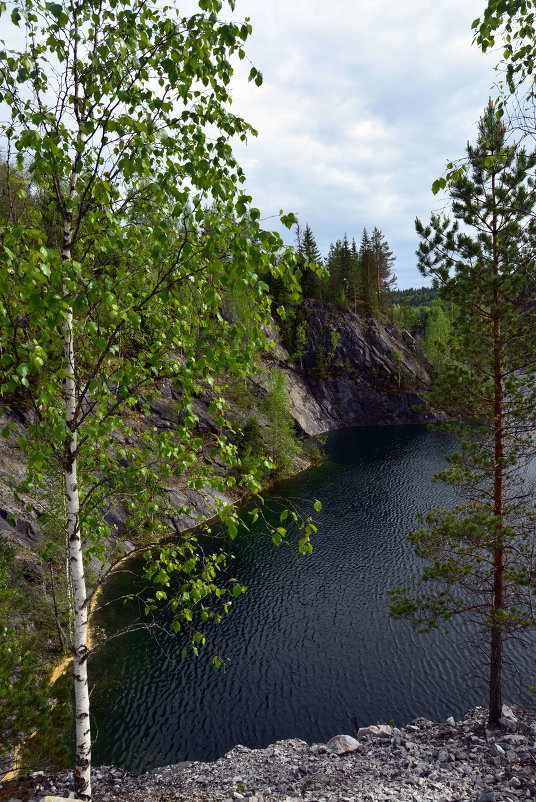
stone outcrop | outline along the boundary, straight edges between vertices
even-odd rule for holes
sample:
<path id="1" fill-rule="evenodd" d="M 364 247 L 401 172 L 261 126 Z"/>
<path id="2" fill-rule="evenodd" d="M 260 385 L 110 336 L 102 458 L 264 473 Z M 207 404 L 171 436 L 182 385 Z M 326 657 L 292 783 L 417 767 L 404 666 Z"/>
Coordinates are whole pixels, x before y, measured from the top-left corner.
<path id="1" fill-rule="evenodd" d="M 303 353 L 290 357 L 281 346 L 275 348 L 272 358 L 287 375 L 287 388 L 294 417 L 305 434 L 314 435 L 338 428 L 356 426 L 430 423 L 438 420 L 440 416 L 426 405 L 426 393 L 430 385 L 429 364 L 410 334 L 401 332 L 392 324 L 372 318 L 367 318 L 335 305 L 308 299 L 304 304 L 306 345 Z"/>
<path id="2" fill-rule="evenodd" d="M 518 731 L 514 734 L 503 728 L 489 729 L 486 724 L 486 710 L 477 707 L 456 723 L 436 723 L 420 717 L 403 728 L 383 728 L 383 732 L 359 736 L 337 736 L 326 744 L 309 744 L 296 739 L 277 742 L 264 749 L 253 750 L 239 745 L 213 763 L 185 763 L 159 768 L 140 776 L 112 767 L 96 768 L 93 772 L 94 802 L 234 802 L 240 800 L 251 802 L 513 802 L 536 798 L 536 716 L 516 709 L 509 720 L 516 720 Z M 68 796 L 72 780 L 70 772 L 62 772 L 54 775 L 36 774 L 0 786 L 0 800 L 40 801 L 45 795 Z M 333 742 L 349 748 L 333 748 Z"/>
<path id="3" fill-rule="evenodd" d="M 42 506 L 36 498 L 15 498 L 12 487 L 20 484 L 24 480 L 25 466 L 24 456 L 17 444 L 15 435 L 11 434 L 8 438 L 0 438 L 0 537 L 4 536 L 20 550 L 24 551 L 31 551 L 35 546 L 40 531 L 39 524 L 39 515 L 42 510 Z M 12 425 L 23 426 L 27 423 L 23 414 L 10 411 L 0 412 L 0 429 L 8 428 Z"/>
<path id="4" fill-rule="evenodd" d="M 434 412 L 426 408 L 425 395 L 430 383 L 426 362 L 410 335 L 402 333 L 390 324 L 356 314 L 332 304 L 309 300 L 303 304 L 306 321 L 307 343 L 304 353 L 294 359 L 279 342 L 275 327 L 269 332 L 275 342 L 275 347 L 266 360 L 267 371 L 254 378 L 260 394 L 267 388 L 269 368 L 275 367 L 285 372 L 292 415 L 303 433 L 313 435 L 348 426 L 426 423 L 439 419 Z M 6 536 L 22 555 L 27 553 L 30 561 L 40 535 L 39 521 L 42 505 L 36 497 L 16 499 L 10 486 L 19 484 L 24 474 L 24 459 L 14 436 L 0 440 L 0 535 Z M 177 513 L 170 522 L 176 532 L 195 526 L 200 516 L 212 517 L 220 505 L 235 501 L 211 489 L 193 490 L 172 481 L 167 489 Z M 154 400 L 147 423 L 163 431 L 172 429 L 178 424 L 177 395 L 171 382 L 162 387 L 162 396 Z M 193 399 L 193 409 L 198 419 L 198 432 L 209 436 L 218 432 L 216 422 L 202 399 Z M 119 542 L 126 519 L 125 511 L 118 506 L 109 511 L 107 520 L 119 537 L 108 549 L 110 553 Z M 0 415 L 0 429 L 13 424 L 24 426 L 29 412 L 5 410 Z M 298 457 L 295 468 L 301 470 L 308 466 L 306 460 Z M 134 544 L 122 543 L 123 550 L 132 550 Z M 214 464 L 215 472 L 223 468 Z"/>

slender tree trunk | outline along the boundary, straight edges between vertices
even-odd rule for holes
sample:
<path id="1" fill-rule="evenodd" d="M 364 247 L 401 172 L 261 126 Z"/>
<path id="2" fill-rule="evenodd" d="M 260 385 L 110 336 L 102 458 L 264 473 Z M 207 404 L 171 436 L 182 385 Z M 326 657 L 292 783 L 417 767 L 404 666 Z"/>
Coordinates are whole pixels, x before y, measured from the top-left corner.
<path id="1" fill-rule="evenodd" d="M 504 504 L 504 465 L 505 451 L 503 417 L 503 345 L 501 332 L 499 278 L 500 256 L 497 246 L 497 234 L 496 217 L 494 213 L 493 228 L 493 244 L 494 252 L 493 275 L 494 284 L 493 293 L 494 311 L 492 321 L 493 328 L 494 390 L 493 428 L 494 438 L 494 515 L 497 521 L 495 534 L 491 639 L 489 689 L 489 724 L 497 724 L 501 716 L 502 692 L 503 627 L 499 617 L 504 607 L 504 545 L 503 526 Z M 495 182 L 492 178 L 492 192 L 495 193 Z"/>
<path id="2" fill-rule="evenodd" d="M 381 270 L 380 259 L 379 254 L 375 254 L 375 269 L 376 289 L 378 309 L 379 311 L 383 311 L 383 304 L 381 282 Z"/>
<path id="3" fill-rule="evenodd" d="M 91 750 L 90 709 L 87 664 L 87 643 L 88 605 L 80 526 L 80 504 L 77 474 L 77 424 L 75 420 L 77 396 L 76 392 L 73 311 L 69 309 L 64 326 L 64 354 L 66 375 L 64 400 L 67 429 L 64 451 L 64 480 L 67 505 L 67 528 L 69 579 L 71 584 L 74 609 L 74 630 L 72 647 L 75 709 L 75 775 L 74 788 L 77 798 L 91 801 Z M 71 260 L 71 226 L 65 224 L 62 259 L 65 264 Z"/>
<path id="4" fill-rule="evenodd" d="M 68 644 L 63 627 L 61 623 L 61 618 L 56 595 L 56 587 L 54 573 L 54 568 L 51 564 L 50 569 L 50 574 L 49 579 L 51 591 L 53 606 L 54 618 L 58 635 L 58 643 L 62 652 L 65 653 Z"/>
<path id="5" fill-rule="evenodd" d="M 489 692 L 489 721 L 493 724 L 497 724 L 501 715 L 502 697 L 501 693 L 502 675 L 503 628 L 497 617 L 504 608 L 504 594 L 503 579 L 504 569 L 503 506 L 504 460 L 505 455 L 502 416 L 503 399 L 502 394 L 502 366 L 500 342 L 500 323 L 494 319 L 494 339 L 496 331 L 499 340 L 495 347 L 494 441 L 494 514 L 497 518 L 494 554 L 493 589 L 491 641 Z"/>

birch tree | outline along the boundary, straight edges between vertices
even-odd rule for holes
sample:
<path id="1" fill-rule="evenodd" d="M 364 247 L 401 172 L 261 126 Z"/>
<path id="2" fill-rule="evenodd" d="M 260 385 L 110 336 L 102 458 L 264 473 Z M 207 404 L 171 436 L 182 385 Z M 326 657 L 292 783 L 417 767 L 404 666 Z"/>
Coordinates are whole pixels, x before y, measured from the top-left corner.
<path id="1" fill-rule="evenodd" d="M 536 49 L 535 9 L 534 0 L 487 0 L 483 15 L 473 21 L 472 28 L 475 32 L 474 40 L 484 53 L 497 46 L 502 46 L 502 61 L 499 66 L 505 68 L 505 75 L 508 88 L 512 94 L 519 88 L 525 91 L 527 100 L 534 101 L 536 79 L 534 72 Z"/>
<path id="2" fill-rule="evenodd" d="M 474 33 L 473 41 L 484 53 L 494 50 L 499 53 L 499 62 L 496 67 L 499 77 L 497 84 L 499 91 L 496 103 L 496 112 L 498 116 L 508 120 L 508 129 L 516 131 L 516 135 L 534 140 L 536 133 L 536 78 L 535 71 L 536 49 L 535 4 L 534 0 L 487 0 L 481 16 L 473 21 L 472 26 Z"/>
<path id="3" fill-rule="evenodd" d="M 3 402 L 26 405 L 28 422 L 20 438 L 28 457 L 27 490 L 55 491 L 60 501 L 50 514 L 59 541 L 65 543 L 72 608 L 70 643 L 73 659 L 76 731 L 75 792 L 80 799 L 91 799 L 91 750 L 87 631 L 89 600 L 86 571 L 88 559 L 103 552 L 103 540 L 111 533 L 105 517 L 111 503 L 120 500 L 150 537 L 165 529 L 166 498 L 154 490 L 179 476 L 188 486 L 225 489 L 237 472 L 218 477 L 199 457 L 207 444 L 195 432 L 196 417 L 190 399 L 201 390 L 212 392 L 211 412 L 224 425 L 224 388 L 217 386 L 217 375 L 245 375 L 257 350 L 268 346 L 262 331 L 271 306 L 261 274 L 276 274 L 298 292 L 293 254 L 281 254 L 281 238 L 259 228 L 259 214 L 241 188 L 245 176 L 233 156 L 230 140 L 254 134 L 249 124 L 229 111 L 232 58 L 242 59 L 250 24 L 219 20 L 223 0 L 199 0 L 197 13 L 184 18 L 173 4 L 163 5 L 157 0 L 22 0 L 0 4 L 0 17 L 22 33 L 22 50 L 0 49 L 0 100 L 9 107 L 10 119 L 2 128 L 8 164 L 16 166 L 8 180 L 13 199 L 33 192 L 46 199 L 45 212 L 60 224 L 59 245 L 51 235 L 43 212 L 33 204 L 20 221 L 7 220 L 0 228 L 0 365 Z M 218 592 L 214 577 L 220 560 L 194 560 L 195 536 L 173 551 L 173 567 L 185 575 L 185 607 Z M 156 431 L 140 422 L 167 380 L 179 395 L 178 423 L 171 432 Z M 226 320 L 221 313 L 221 296 L 237 288 L 256 302 L 248 323 L 248 339 L 236 336 L 241 323 Z M 210 445 L 220 462 L 239 465 L 232 445 L 222 433 Z M 256 478 L 247 474 L 237 482 L 252 491 L 259 488 Z M 165 586 L 165 570 L 159 561 L 157 581 Z M 30 176 L 30 188 L 19 181 L 20 170 Z M 237 530 L 233 512 L 227 514 L 230 531 Z M 262 76 L 251 67 L 250 79 L 259 84 Z M 290 228 L 294 217 L 281 218 Z"/>

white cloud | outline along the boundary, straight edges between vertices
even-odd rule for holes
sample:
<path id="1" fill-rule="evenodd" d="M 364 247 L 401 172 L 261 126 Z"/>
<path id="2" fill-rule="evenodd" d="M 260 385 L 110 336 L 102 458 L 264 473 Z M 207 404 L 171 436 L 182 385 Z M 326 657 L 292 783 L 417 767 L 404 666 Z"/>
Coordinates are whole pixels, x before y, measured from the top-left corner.
<path id="1" fill-rule="evenodd" d="M 259 130 L 259 138 L 236 150 L 248 173 L 248 189 L 265 215 L 277 212 L 281 207 L 298 213 L 303 223 L 309 222 L 323 251 L 346 231 L 360 239 L 362 227 L 381 227 L 398 256 L 399 283 L 402 287 L 422 282 L 415 266 L 414 216 L 426 217 L 439 204 L 430 191 L 431 182 L 442 173 L 447 160 L 462 156 L 468 139 L 474 139 L 476 123 L 488 97 L 493 78 L 493 56 L 488 59 L 471 46 L 471 22 L 482 10 L 483 3 L 477 0 L 333 0 L 329 5 L 319 0 L 241 0 L 236 14 L 249 15 L 255 30 L 247 50 L 252 62 L 263 71 L 265 84 L 259 89 L 243 80 L 248 70 L 241 65 L 235 86 L 233 110 L 243 115 Z"/>
<path id="2" fill-rule="evenodd" d="M 259 137 L 235 148 L 248 177 L 247 188 L 265 217 L 276 214 L 280 208 L 298 213 L 302 222 L 311 224 L 322 252 L 345 232 L 359 240 L 363 227 L 380 227 L 398 256 L 399 285 L 406 286 L 422 282 L 415 267 L 414 217 L 425 218 L 440 202 L 430 193 L 431 182 L 442 173 L 447 160 L 463 156 L 466 141 L 475 139 L 476 123 L 487 100 L 494 79 L 493 66 L 496 55 L 485 57 L 471 45 L 471 21 L 483 11 L 484 0 L 326 0 L 238 0 L 235 18 L 251 17 L 254 31 L 247 48 L 248 57 L 264 74 L 264 85 L 259 88 L 247 81 L 250 62 L 239 62 L 233 88 L 233 111 L 245 117 L 259 132 Z M 187 0 L 186 13 L 195 11 L 195 0 Z M 282 230 L 289 242 L 294 235 Z"/>

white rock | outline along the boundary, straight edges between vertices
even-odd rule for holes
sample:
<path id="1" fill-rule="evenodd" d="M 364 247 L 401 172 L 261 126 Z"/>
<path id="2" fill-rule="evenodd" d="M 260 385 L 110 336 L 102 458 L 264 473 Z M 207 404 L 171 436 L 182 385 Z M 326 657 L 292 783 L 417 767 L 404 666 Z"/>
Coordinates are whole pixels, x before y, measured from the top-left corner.
<path id="1" fill-rule="evenodd" d="M 503 718 L 510 719 L 513 721 L 517 721 L 517 719 L 512 709 L 509 705 L 503 704 L 501 708 L 501 714 Z"/>
<path id="2" fill-rule="evenodd" d="M 40 799 L 40 802 L 71 802 L 69 801 L 75 797 L 68 797 L 68 798 L 56 796 L 45 796 Z"/>
<path id="3" fill-rule="evenodd" d="M 341 755 L 357 751 L 360 744 L 354 737 L 347 735 L 336 735 L 327 742 L 326 746 L 333 754 Z"/>
<path id="4" fill-rule="evenodd" d="M 502 738 L 503 742 L 511 743 L 516 744 L 526 744 L 526 739 L 523 735 L 519 733 L 514 734 L 508 734 Z"/>
<path id="5" fill-rule="evenodd" d="M 453 717 L 451 716 L 450 716 L 446 719 L 446 723 L 450 725 L 450 726 L 454 726 L 455 725 L 455 721 Z"/>
<path id="6" fill-rule="evenodd" d="M 390 725 L 382 724 L 377 726 L 379 731 L 378 736 L 382 738 L 391 738 L 393 735 L 393 729 Z"/>
<path id="7" fill-rule="evenodd" d="M 368 736 L 384 738 L 388 738 L 392 737 L 393 733 L 393 728 L 388 725 L 382 724 L 380 725 L 372 725 L 359 729 L 357 734 L 358 738 L 365 736 Z"/>

